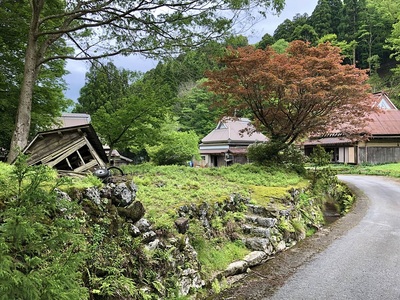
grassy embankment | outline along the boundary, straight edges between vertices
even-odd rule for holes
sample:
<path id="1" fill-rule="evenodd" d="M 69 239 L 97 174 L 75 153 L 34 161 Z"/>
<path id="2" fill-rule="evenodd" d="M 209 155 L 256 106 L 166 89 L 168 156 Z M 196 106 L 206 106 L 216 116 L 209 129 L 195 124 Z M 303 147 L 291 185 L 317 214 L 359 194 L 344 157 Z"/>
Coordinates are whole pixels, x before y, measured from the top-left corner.
<path id="1" fill-rule="evenodd" d="M 178 216 L 179 207 L 192 204 L 199 205 L 204 202 L 212 207 L 215 202 L 221 202 L 228 199 L 233 192 L 249 198 L 253 204 L 267 206 L 272 199 L 284 197 L 290 188 L 306 186 L 309 182 L 294 172 L 290 172 L 283 169 L 258 167 L 251 165 L 237 165 L 227 168 L 192 168 L 181 166 L 163 166 L 157 167 L 147 164 L 135 166 L 128 166 L 124 168 L 125 173 L 132 177 L 133 181 L 138 187 L 137 199 L 143 203 L 146 209 L 146 217 L 153 223 L 156 228 L 174 231 L 174 221 Z M 244 245 L 238 241 L 232 242 L 221 236 L 211 240 L 206 241 L 203 237 L 200 224 L 196 224 L 197 220 L 192 220 L 189 232 L 205 272 L 211 272 L 222 270 L 232 261 L 242 258 L 248 251 Z M 240 213 L 233 214 L 227 214 L 225 218 L 241 218 Z M 219 220 L 220 224 L 212 224 L 214 228 L 219 226 L 223 227 L 227 220 Z M 278 201 L 275 205 L 280 205 Z"/>
<path id="2" fill-rule="evenodd" d="M 163 166 L 157 167 L 146 164 L 142 165 L 125 167 L 124 170 L 138 187 L 137 199 L 143 203 L 147 211 L 147 217 L 159 227 L 170 229 L 179 207 L 193 203 L 198 204 L 205 202 L 210 204 L 228 199 L 231 194 L 237 193 L 250 198 L 252 203 L 266 206 L 271 198 L 283 197 L 291 187 L 307 186 L 307 181 L 296 173 L 274 168 L 270 169 L 251 165 L 236 165 L 226 168 L 190 168 L 182 166 Z"/>
<path id="3" fill-rule="evenodd" d="M 307 185 L 308 181 L 296 173 L 283 169 L 258 167 L 251 165 L 237 165 L 227 168 L 191 168 L 183 166 L 162 166 L 158 167 L 148 164 L 133 166 L 125 166 L 124 171 L 127 175 L 128 180 L 132 180 L 138 187 L 137 200 L 142 202 L 146 210 L 146 218 L 150 220 L 155 229 L 170 232 L 177 232 L 173 222 L 178 218 L 178 208 L 185 205 L 206 203 L 211 207 L 216 203 L 229 199 L 231 194 L 239 194 L 250 199 L 251 203 L 266 206 L 270 204 L 270 200 L 284 197 L 288 190 L 294 187 L 302 187 Z M 241 241 L 230 241 L 222 235 L 209 240 L 205 239 L 201 224 L 196 220 L 191 220 L 189 233 L 197 251 L 205 272 L 213 272 L 224 269 L 229 263 L 246 255 L 248 251 Z M 12 195 L 17 188 L 17 183 L 9 180 L 12 166 L 0 162 L 0 178 L 4 187 L 1 193 L 4 198 Z M 96 185 L 101 185 L 100 181 L 91 175 L 82 179 L 74 178 L 58 188 L 67 191 L 85 188 Z M 212 225 L 214 229 L 220 227 L 222 233 L 224 224 L 231 220 L 240 218 L 244 215 L 240 213 L 228 213 L 224 220 L 217 220 Z M 54 170 L 49 172 L 46 179 L 49 187 L 54 186 L 57 175 Z M 279 201 L 275 201 L 273 205 L 280 206 Z"/>
<path id="4" fill-rule="evenodd" d="M 354 174 L 369 175 L 388 176 L 398 178 L 400 178 L 400 163 L 391 163 L 393 164 L 370 165 L 331 165 L 331 168 L 339 174 Z"/>

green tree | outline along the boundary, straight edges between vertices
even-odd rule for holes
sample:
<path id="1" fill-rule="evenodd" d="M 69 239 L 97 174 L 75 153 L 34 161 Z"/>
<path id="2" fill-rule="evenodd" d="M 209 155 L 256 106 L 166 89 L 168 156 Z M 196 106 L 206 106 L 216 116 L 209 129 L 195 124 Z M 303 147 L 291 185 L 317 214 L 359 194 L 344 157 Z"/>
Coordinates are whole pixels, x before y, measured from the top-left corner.
<path id="1" fill-rule="evenodd" d="M 385 90 L 390 96 L 392 101 L 394 101 L 398 106 L 400 103 L 400 87 L 399 83 L 400 73 L 396 61 L 400 61 L 400 43 L 399 39 L 400 33 L 400 27 L 399 22 L 400 18 L 400 4 L 398 0 L 383 0 L 381 1 L 368 1 L 368 9 L 373 11 L 373 13 L 379 16 L 379 24 L 387 24 L 383 30 L 381 35 L 376 37 L 376 41 L 372 52 L 372 56 L 369 62 L 378 62 L 379 64 L 378 69 L 372 74 L 371 81 L 376 91 L 377 90 Z M 386 40 L 383 46 L 383 50 L 375 47 L 379 47 L 382 40 Z M 371 66 L 374 71 L 377 65 L 377 64 Z M 377 59 L 376 55 L 379 56 Z"/>
<path id="2" fill-rule="evenodd" d="M 219 67 L 216 61 L 218 57 L 222 56 L 225 52 L 226 47 L 230 46 L 235 48 L 249 45 L 246 37 L 240 35 L 238 36 L 229 36 L 225 38 L 223 42 L 218 42 L 212 41 L 194 50 L 187 51 L 175 58 L 171 58 L 157 65 L 155 69 L 151 70 L 144 75 L 144 80 L 151 80 L 162 86 L 168 86 L 169 90 L 165 97 L 171 99 L 176 98 L 182 87 L 184 87 L 203 78 L 206 70 L 214 69 Z"/>
<path id="3" fill-rule="evenodd" d="M 85 260 L 86 239 L 80 231 L 80 225 L 79 218 L 75 215 L 78 210 L 75 203 L 58 195 L 55 188 L 46 186 L 46 182 L 51 176 L 51 171 L 44 166 L 27 168 L 24 157 L 19 157 L 16 161 L 11 180 L 7 182 L 0 182 L 3 192 L 0 197 L 1 206 L 0 211 L 0 299 L 29 299 L 33 300 L 52 299 L 88 299 L 88 292 L 82 280 L 82 270 Z"/>
<path id="4" fill-rule="evenodd" d="M 271 47 L 272 49 L 278 53 L 284 53 L 289 45 L 289 42 L 285 41 L 287 40 L 280 39 L 274 43 Z"/>
<path id="5" fill-rule="evenodd" d="M 184 131 L 194 130 L 201 137 L 205 135 L 215 126 L 215 122 L 221 117 L 221 111 L 212 106 L 212 95 L 204 90 L 197 82 L 203 80 L 205 71 L 219 68 L 217 59 L 225 53 L 227 44 L 235 48 L 242 46 L 248 45 L 247 37 L 239 36 L 229 36 L 223 43 L 211 42 L 198 49 L 190 51 L 180 55 L 176 59 L 172 58 L 165 62 L 158 64 L 156 68 L 144 74 L 144 81 L 151 80 L 155 89 L 161 86 L 164 92 L 163 96 L 165 101 L 173 102 L 173 115 L 177 117 L 180 124 L 180 129 Z"/>
<path id="6" fill-rule="evenodd" d="M 296 26 L 295 25 L 291 20 L 287 19 L 285 19 L 281 24 L 277 26 L 276 30 L 274 31 L 273 38 L 277 41 L 283 39 L 281 40 L 291 41 L 291 36 Z"/>
<path id="7" fill-rule="evenodd" d="M 27 18 L 24 27 L 26 31 L 26 39 L 20 42 L 26 46 L 24 61 L 24 74 L 21 81 L 19 103 L 14 132 L 12 138 L 8 161 L 13 161 L 18 153 L 18 149 L 26 146 L 31 125 L 31 110 L 34 87 L 42 67 L 54 60 L 76 59 L 80 60 L 93 59 L 118 55 L 127 55 L 131 53 L 141 53 L 148 56 L 158 56 L 166 52 L 175 52 L 182 48 L 194 47 L 224 35 L 243 11 L 249 11 L 248 1 L 240 0 L 222 2 L 217 0 L 197 1 L 164 0 L 136 1 L 114 0 L 78 1 L 66 2 L 58 0 L 34 0 L 27 2 L 4 0 L 1 7 L 7 6 L 3 14 L 16 14 L 20 12 L 18 5 L 22 5 L 23 12 L 27 12 Z M 284 0 L 255 0 L 251 3 L 267 9 L 272 7 L 278 10 L 282 9 Z M 65 51 L 61 53 L 56 51 L 64 41 L 68 41 L 78 50 L 71 55 Z M 220 11 L 232 10 L 233 15 L 221 14 Z"/>
<path id="8" fill-rule="evenodd" d="M 215 69 L 217 66 L 214 56 L 222 55 L 224 48 L 220 43 L 211 42 L 199 49 L 188 51 L 175 58 L 171 58 L 157 65 L 155 69 L 151 70 L 144 75 L 144 81 L 149 80 L 155 82 L 159 86 L 168 86 L 169 90 L 165 97 L 171 99 L 175 98 L 182 86 L 184 86 L 188 83 L 196 82 L 198 80 L 204 77 L 205 70 L 210 69 Z"/>
<path id="9" fill-rule="evenodd" d="M 130 149 L 134 151 L 142 150 L 145 143 L 150 144 L 157 142 L 159 134 L 159 127 L 166 114 L 170 111 L 171 103 L 167 101 L 163 98 L 163 90 L 155 90 L 153 82 L 149 81 L 145 82 L 139 78 L 132 84 L 128 94 L 120 98 L 115 98 L 103 104 L 92 116 L 92 123 L 101 140 L 110 147 L 110 154 L 113 149 Z"/>
<path id="10" fill-rule="evenodd" d="M 367 5 L 375 8 L 377 12 L 378 13 L 386 20 L 390 23 L 393 24 L 399 21 L 398 16 L 400 12 L 400 4 L 398 0 L 382 0 L 378 1 L 374 0 L 368 0 Z"/>
<path id="11" fill-rule="evenodd" d="M 275 40 L 283 39 L 290 42 L 297 38 L 297 37 L 292 34 L 295 32 L 296 28 L 300 28 L 303 26 L 307 24 L 309 16 L 306 13 L 302 15 L 301 14 L 297 14 L 293 17 L 291 22 L 288 18 L 276 28 L 273 36 Z"/>
<path id="12" fill-rule="evenodd" d="M 313 27 L 307 24 L 304 25 L 296 27 L 291 37 L 291 40 L 301 40 L 303 41 L 312 43 L 312 44 L 316 42 L 318 38 L 318 36 Z"/>
<path id="13" fill-rule="evenodd" d="M 158 165 L 183 165 L 194 158 L 199 159 L 198 138 L 197 134 L 192 131 L 185 132 L 176 130 L 179 126 L 177 122 L 169 121 L 163 125 L 161 132 L 162 132 L 160 141 L 155 145 L 151 146 L 147 144 L 146 148 L 147 152 L 152 162 Z"/>
<path id="14" fill-rule="evenodd" d="M 335 33 L 332 30 L 331 17 L 332 19 L 332 12 L 331 12 L 328 0 L 318 0 L 318 2 L 313 12 L 310 17 L 309 23 L 313 27 L 315 31 L 319 36 L 323 36 L 331 33 Z"/>
<path id="15" fill-rule="evenodd" d="M 264 49 L 268 46 L 270 46 L 275 43 L 274 37 L 267 33 L 265 33 L 260 42 L 258 42 L 256 46 L 257 46 L 258 49 Z"/>
<path id="16" fill-rule="evenodd" d="M 390 22 L 381 15 L 373 4 L 368 4 L 367 6 L 365 23 L 359 29 L 359 40 L 362 47 L 360 50 L 360 65 L 367 67 L 371 72 L 376 71 L 379 67 L 379 61 L 387 61 L 391 53 L 384 48 L 386 40 L 390 34 L 392 26 L 392 23 Z"/>
<path id="17" fill-rule="evenodd" d="M 112 62 L 105 63 L 97 62 L 93 62 L 90 69 L 86 74 L 85 85 L 81 88 L 79 97 L 77 100 L 78 102 L 73 110 L 76 112 L 93 114 L 101 107 L 110 102 L 112 106 L 118 104 L 113 102 L 119 99 L 128 96 L 130 92 L 130 86 L 139 74 L 125 69 L 118 69 Z"/>
<path id="18" fill-rule="evenodd" d="M 340 17 L 342 9 L 342 2 L 339 0 L 319 0 L 314 10 L 309 19 L 309 23 L 314 29 L 318 36 L 321 37 L 330 34 L 338 34 L 338 29 L 340 22 Z"/>
<path id="19" fill-rule="evenodd" d="M 327 42 L 328 42 L 334 46 L 339 47 L 341 50 L 341 54 L 345 57 L 349 59 L 352 59 L 353 55 L 353 51 L 357 44 L 354 40 L 349 43 L 345 41 L 338 41 L 337 39 L 337 35 L 335 34 L 329 34 L 322 37 L 318 40 L 318 44 L 323 44 Z"/>
<path id="20" fill-rule="evenodd" d="M 375 3 L 375 7 L 382 15 L 386 17 L 392 21 L 392 30 L 390 35 L 387 40 L 388 43 L 387 48 L 392 51 L 392 56 L 398 61 L 400 61 L 400 9 L 398 1 L 392 0 L 387 0 L 380 3 Z"/>
<path id="21" fill-rule="evenodd" d="M 355 65 L 360 66 L 360 55 L 361 51 L 359 49 L 363 46 L 359 38 L 361 34 L 360 30 L 363 25 L 367 23 L 367 9 L 366 0 L 344 0 L 343 3 L 342 15 L 342 19 L 340 24 L 338 36 L 339 40 L 344 40 L 348 42 L 355 41 L 357 42 L 356 46 L 353 50 L 353 55 L 350 63 Z"/>
<path id="22" fill-rule="evenodd" d="M 214 98 L 214 94 L 206 90 L 202 85 L 206 79 L 202 79 L 195 83 L 187 84 L 186 87 L 182 86 L 174 106 L 174 114 L 178 117 L 178 121 L 183 131 L 193 131 L 201 138 L 208 134 L 212 130 L 215 128 L 216 121 L 221 117 L 222 113 L 221 109 L 213 105 Z"/>

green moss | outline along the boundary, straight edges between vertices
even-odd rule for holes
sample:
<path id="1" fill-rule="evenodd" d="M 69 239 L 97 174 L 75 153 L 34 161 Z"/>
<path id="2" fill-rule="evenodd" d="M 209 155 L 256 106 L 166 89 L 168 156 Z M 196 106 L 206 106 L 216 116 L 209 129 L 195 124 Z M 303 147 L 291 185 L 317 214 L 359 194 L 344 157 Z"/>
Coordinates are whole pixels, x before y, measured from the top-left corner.
<path id="1" fill-rule="evenodd" d="M 181 166 L 152 166 L 148 164 L 124 167 L 124 172 L 133 178 L 134 183 L 138 185 L 137 199 L 143 203 L 147 213 L 155 223 L 155 227 L 160 228 L 170 227 L 176 217 L 176 212 L 180 206 L 193 204 L 198 205 L 203 202 L 207 202 L 210 207 L 214 207 L 216 203 L 221 203 L 229 198 L 232 193 L 239 193 L 245 197 L 250 197 L 261 204 L 268 202 L 267 196 L 278 198 L 286 194 L 291 187 L 304 184 L 304 179 L 296 174 L 277 169 L 272 170 L 251 165 L 235 165 L 231 167 L 215 168 L 192 168 Z"/>
<path id="2" fill-rule="evenodd" d="M 302 234 L 306 232 L 306 227 L 302 220 L 298 219 L 293 219 L 291 222 L 291 224 L 295 232 L 299 234 Z"/>
<path id="3" fill-rule="evenodd" d="M 310 237 L 310 236 L 314 235 L 317 230 L 316 228 L 312 227 L 313 228 L 308 228 L 306 232 L 306 237 Z"/>
<path id="4" fill-rule="evenodd" d="M 287 219 L 283 217 L 280 217 L 278 224 L 278 227 L 280 231 L 284 234 L 288 233 L 292 233 L 296 232 L 296 231 L 291 222 Z"/>
<path id="5" fill-rule="evenodd" d="M 286 197 L 289 195 L 287 187 L 276 187 L 260 186 L 256 186 L 252 185 L 254 186 L 249 186 L 249 187 L 251 191 L 251 200 L 256 204 L 263 206 L 267 206 L 271 203 L 271 199 L 273 203 L 275 199 L 281 199 Z"/>

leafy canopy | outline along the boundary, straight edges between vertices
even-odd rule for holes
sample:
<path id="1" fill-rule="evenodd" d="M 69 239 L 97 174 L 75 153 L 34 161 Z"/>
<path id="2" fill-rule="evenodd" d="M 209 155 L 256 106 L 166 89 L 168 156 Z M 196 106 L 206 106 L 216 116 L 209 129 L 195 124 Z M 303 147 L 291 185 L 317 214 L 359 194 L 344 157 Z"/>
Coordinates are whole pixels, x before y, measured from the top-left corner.
<path id="1" fill-rule="evenodd" d="M 368 79 L 365 72 L 349 65 L 343 65 L 340 49 L 327 44 L 321 44 L 316 47 L 312 47 L 307 43 L 300 41 L 293 41 L 282 55 L 271 48 L 264 50 L 246 47 L 235 50 L 229 49 L 226 56 L 220 61 L 226 65 L 224 69 L 207 72 L 208 80 L 207 85 L 210 90 L 223 97 L 219 101 L 219 105 L 228 108 L 232 114 L 236 110 L 251 112 L 256 129 L 267 134 L 271 141 L 279 143 L 284 147 L 310 134 L 324 133 L 329 128 L 336 128 L 339 123 L 343 132 L 353 133 L 362 126 L 372 108 L 372 100 L 369 93 L 369 86 L 364 82 Z"/>
<path id="2" fill-rule="evenodd" d="M 18 99 L 20 91 L 20 85 L 24 75 L 24 58 L 26 50 L 26 38 L 29 30 L 28 25 L 30 17 L 30 10 L 25 1 L 1 1 L 0 10 L 0 118 L 2 121 L 2 125 L 0 129 L 0 147 L 8 148 L 10 144 L 11 138 L 15 123 L 15 118 L 18 108 Z M 38 131 L 47 129 L 54 124 L 55 118 L 59 116 L 61 112 L 66 110 L 71 103 L 63 97 L 63 91 L 65 88 L 65 83 L 62 78 L 66 73 L 64 67 L 66 62 L 60 61 L 52 61 L 54 62 L 45 63 L 38 75 L 37 81 L 33 88 L 34 92 L 32 103 L 32 125 L 28 136 L 31 136 Z M 50 52 L 49 50 L 49 55 L 64 53 L 68 53 L 70 49 L 60 40 Z"/>
<path id="3" fill-rule="evenodd" d="M 19 13 L 21 7 L 26 17 L 23 27 L 26 31 L 21 45 L 25 48 L 24 69 L 19 92 L 19 102 L 14 131 L 12 136 L 8 161 L 12 162 L 17 156 L 19 149 L 23 149 L 27 145 L 32 117 L 31 110 L 35 85 L 42 67 L 52 61 L 69 59 L 78 60 L 91 60 L 106 57 L 136 53 L 151 57 L 158 57 L 163 54 L 175 54 L 182 50 L 197 47 L 211 40 L 220 38 L 232 29 L 233 25 L 243 14 L 258 11 L 265 13 L 271 8 L 279 11 L 283 8 L 284 0 L 255 0 L 250 2 L 246 0 L 198 0 L 192 1 L 170 0 L 130 1 L 122 0 L 97 0 L 75 1 L 46 0 L 20 1 L 5 0 L 0 3 L 7 9 L 0 11 L 0 16 L 10 17 Z M 77 50 L 73 53 L 64 47 L 67 45 Z"/>

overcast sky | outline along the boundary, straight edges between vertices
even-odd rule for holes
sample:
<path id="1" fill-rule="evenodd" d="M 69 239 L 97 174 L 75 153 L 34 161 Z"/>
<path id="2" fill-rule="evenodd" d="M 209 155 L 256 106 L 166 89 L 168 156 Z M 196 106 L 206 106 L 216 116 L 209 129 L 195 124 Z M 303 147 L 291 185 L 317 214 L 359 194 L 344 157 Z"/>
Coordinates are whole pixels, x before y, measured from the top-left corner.
<path id="1" fill-rule="evenodd" d="M 318 1 L 319 0 L 285 0 L 286 4 L 285 8 L 279 16 L 273 15 L 269 15 L 264 19 L 255 24 L 249 31 L 241 33 L 241 34 L 248 37 L 249 43 L 252 44 L 259 42 L 265 33 L 273 34 L 278 25 L 282 23 L 286 19 L 291 19 L 298 13 L 302 14 L 306 13 L 311 15 Z M 65 93 L 66 97 L 76 101 L 79 96 L 79 92 L 85 81 L 85 75 L 89 67 L 88 62 L 68 61 L 67 68 L 70 73 L 65 78 L 69 89 Z M 144 72 L 156 67 L 157 61 L 147 60 L 138 56 L 130 56 L 128 57 L 120 57 L 114 59 L 114 63 L 117 67 Z"/>

